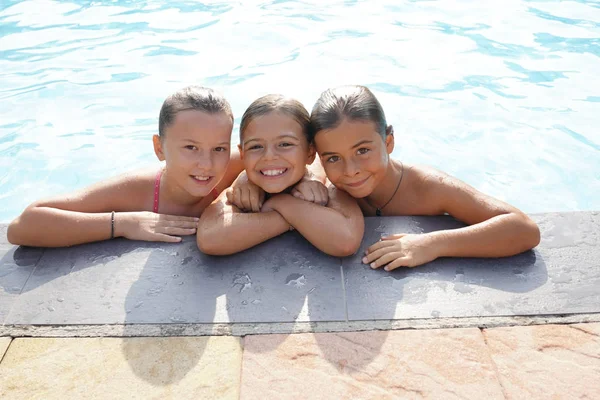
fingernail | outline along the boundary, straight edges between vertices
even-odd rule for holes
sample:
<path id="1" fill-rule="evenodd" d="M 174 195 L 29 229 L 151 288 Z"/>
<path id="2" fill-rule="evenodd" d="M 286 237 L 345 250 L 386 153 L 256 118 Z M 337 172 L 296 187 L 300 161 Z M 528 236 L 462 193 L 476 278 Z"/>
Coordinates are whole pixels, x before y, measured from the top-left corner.
<path id="1" fill-rule="evenodd" d="M 371 269 L 372 268 L 375 268 L 376 264 L 374 262 L 370 264 Z"/>
<path id="2" fill-rule="evenodd" d="M 194 219 L 197 223 L 200 219 L 200 218 L 194 217 Z"/>
<path id="3" fill-rule="evenodd" d="M 367 257 L 363 257 L 362 260 L 363 263 L 366 264 L 367 264 Z"/>

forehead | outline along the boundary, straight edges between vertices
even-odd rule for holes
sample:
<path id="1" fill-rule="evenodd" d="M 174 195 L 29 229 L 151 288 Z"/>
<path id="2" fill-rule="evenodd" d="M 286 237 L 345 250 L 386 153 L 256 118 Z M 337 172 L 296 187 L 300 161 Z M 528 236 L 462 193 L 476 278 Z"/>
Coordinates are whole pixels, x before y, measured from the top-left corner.
<path id="1" fill-rule="evenodd" d="M 206 141 L 212 138 L 217 139 L 229 138 L 232 132 L 233 124 L 231 117 L 224 112 L 216 113 L 208 113 L 196 110 L 188 110 L 177 113 L 173 122 L 167 129 L 167 137 L 171 136 L 184 138 L 190 136 L 196 139 L 204 137 Z"/>
<path id="2" fill-rule="evenodd" d="M 375 123 L 370 121 L 351 121 L 344 119 L 336 128 L 320 131 L 315 137 L 315 144 L 319 152 L 340 152 L 351 148 L 357 143 L 361 141 L 368 140 L 377 143 L 382 142 L 381 135 L 377 132 Z"/>
<path id="3" fill-rule="evenodd" d="M 266 139 L 278 136 L 282 134 L 291 134 L 300 137 L 304 137 L 301 125 L 291 116 L 283 113 L 275 112 L 270 112 L 270 113 L 253 118 L 243 133 L 243 140 L 258 139 Z"/>

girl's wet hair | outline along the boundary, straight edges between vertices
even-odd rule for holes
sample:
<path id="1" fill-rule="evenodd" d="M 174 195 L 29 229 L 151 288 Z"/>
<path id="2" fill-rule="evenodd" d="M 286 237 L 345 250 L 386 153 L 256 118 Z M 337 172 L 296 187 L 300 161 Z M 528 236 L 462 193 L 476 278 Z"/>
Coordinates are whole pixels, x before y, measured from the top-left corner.
<path id="1" fill-rule="evenodd" d="M 323 130 L 333 129 L 340 125 L 345 118 L 351 121 L 357 121 L 372 122 L 376 125 L 376 130 L 384 139 L 388 133 L 392 133 L 392 127 L 387 125 L 384 111 L 381 105 L 375 96 L 367 87 L 356 85 L 354 86 L 342 86 L 329 89 L 323 92 L 313 107 L 311 115 L 311 123 L 315 136 L 319 132 Z"/>
<path id="2" fill-rule="evenodd" d="M 164 137 L 166 133 L 166 129 L 172 124 L 178 112 L 190 110 L 200 111 L 211 114 L 217 114 L 223 112 L 233 119 L 233 114 L 229 102 L 220 94 L 211 89 L 199 86 L 188 86 L 172 94 L 165 99 L 161 108 L 159 116 L 159 136 Z"/>
<path id="3" fill-rule="evenodd" d="M 308 142 L 312 143 L 314 137 L 310 121 L 310 115 L 302 103 L 294 99 L 285 97 L 279 94 L 269 94 L 256 99 L 246 110 L 243 115 L 240 126 L 240 143 L 243 143 L 243 136 L 245 131 L 251 122 L 257 117 L 265 115 L 272 112 L 279 112 L 288 115 L 296 121 L 302 128 L 302 130 L 306 137 Z"/>

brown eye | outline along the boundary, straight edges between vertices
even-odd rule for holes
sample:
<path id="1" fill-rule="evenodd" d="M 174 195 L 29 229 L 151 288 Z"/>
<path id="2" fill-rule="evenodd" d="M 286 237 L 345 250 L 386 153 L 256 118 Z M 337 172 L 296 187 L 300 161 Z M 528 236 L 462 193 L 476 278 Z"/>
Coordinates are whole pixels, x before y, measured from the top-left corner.
<path id="1" fill-rule="evenodd" d="M 329 163 L 334 163 L 338 161 L 339 161 L 340 157 L 338 156 L 332 156 L 326 159 L 328 160 L 325 160 Z"/>
<path id="2" fill-rule="evenodd" d="M 369 152 L 371 150 L 367 148 L 359 148 L 357 151 L 358 154 L 363 155 Z"/>

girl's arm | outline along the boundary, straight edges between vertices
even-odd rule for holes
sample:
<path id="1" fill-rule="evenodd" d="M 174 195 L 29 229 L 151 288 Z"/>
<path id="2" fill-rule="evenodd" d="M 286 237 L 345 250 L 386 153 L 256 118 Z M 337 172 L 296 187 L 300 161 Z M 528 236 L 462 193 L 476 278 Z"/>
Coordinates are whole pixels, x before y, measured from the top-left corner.
<path id="1" fill-rule="evenodd" d="M 419 235 L 403 234 L 391 235 L 369 247 L 363 260 L 375 269 L 386 265 L 386 271 L 402 266 L 412 267 L 426 263 L 440 257 L 497 257 L 512 256 L 533 248 L 539 244 L 540 238 L 539 228 L 529 217 L 515 207 L 480 192 L 463 182 L 438 171 L 434 171 L 421 181 L 422 187 L 416 190 L 429 215 L 438 215 L 446 213 L 471 226 L 457 229 L 437 231 Z"/>
<path id="2" fill-rule="evenodd" d="M 478 191 L 460 180 L 441 174 L 430 181 L 430 185 L 425 196 L 438 202 L 441 211 L 448 214 L 470 226 L 458 229 L 433 232 L 429 234 L 432 240 L 433 246 L 437 249 L 438 257 L 499 257 L 515 255 L 531 249 L 538 245 L 540 241 L 540 232 L 538 226 L 526 215 L 515 207 Z"/>
<path id="3" fill-rule="evenodd" d="M 175 242 L 182 240 L 177 235 L 187 235 L 194 234 L 198 218 L 154 214 L 150 212 L 135 212 L 145 209 L 145 202 L 151 201 L 152 191 L 147 189 L 142 177 L 138 174 L 128 174 L 107 180 L 71 194 L 34 202 L 8 226 L 7 237 L 9 242 L 16 245 L 48 247 L 62 247 L 109 239 L 111 235 L 111 223 L 112 211 L 115 211 L 114 237 L 122 236 L 130 239 Z"/>
<path id="4" fill-rule="evenodd" d="M 346 193 L 329 186 L 329 201 L 326 207 L 296 198 L 287 194 L 276 195 L 266 202 L 265 206 L 276 211 L 318 249 L 330 255 L 342 257 L 354 254 L 359 247 L 364 233 L 364 220 L 358 204 Z"/>
<path id="5" fill-rule="evenodd" d="M 276 211 L 252 213 L 243 213 L 236 207 L 228 203 L 225 191 L 217 200 L 207 207 L 201 217 L 197 235 L 197 243 L 200 250 L 206 254 L 215 255 L 227 255 L 239 252 L 254 246 L 290 230 L 290 224 Z"/>

